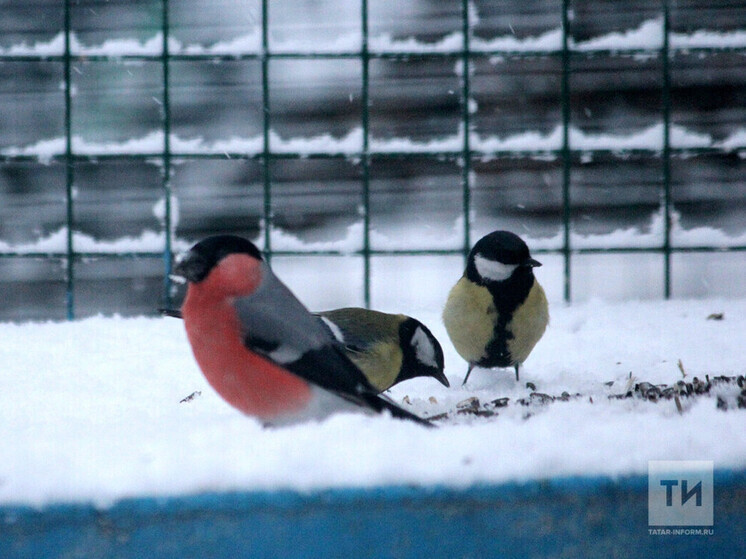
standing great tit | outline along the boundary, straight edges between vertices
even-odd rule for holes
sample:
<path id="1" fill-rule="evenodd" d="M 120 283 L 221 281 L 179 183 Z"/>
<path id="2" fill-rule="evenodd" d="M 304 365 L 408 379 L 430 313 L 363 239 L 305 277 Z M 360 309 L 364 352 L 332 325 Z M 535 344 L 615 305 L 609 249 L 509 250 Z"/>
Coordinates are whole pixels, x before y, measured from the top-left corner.
<path id="1" fill-rule="evenodd" d="M 401 314 L 391 314 L 360 308 L 344 308 L 316 313 L 336 338 L 343 345 L 348 356 L 360 369 L 374 387 L 381 392 L 402 381 L 419 376 L 431 376 L 447 387 L 449 383 L 443 371 L 444 365 L 443 351 L 438 341 L 424 324 L 414 318 Z"/>
<path id="2" fill-rule="evenodd" d="M 230 235 L 220 235 L 205 239 L 194 246 L 177 262 L 173 273 L 189 282 L 181 311 L 188 339 L 197 363 L 211 386 L 230 404 L 247 415 L 256 417 L 267 424 L 283 424 L 323 418 L 335 412 L 353 409 L 381 412 L 386 410 L 394 416 L 430 426 L 431 424 L 382 397 L 345 353 L 329 330 L 313 315 L 271 271 L 256 246 L 246 239 Z"/>
<path id="3" fill-rule="evenodd" d="M 520 237 L 508 231 L 495 231 L 485 236 L 476 243 L 468 255 L 466 268 L 463 275 L 451 290 L 443 311 L 443 320 L 448 334 L 456 350 L 468 363 L 468 370 L 463 382 L 465 384 L 473 368 L 515 367 L 516 380 L 519 380 L 519 369 L 545 331 L 549 320 L 548 303 L 543 289 L 534 276 L 533 268 L 542 265 L 530 256 L 528 247 Z"/>

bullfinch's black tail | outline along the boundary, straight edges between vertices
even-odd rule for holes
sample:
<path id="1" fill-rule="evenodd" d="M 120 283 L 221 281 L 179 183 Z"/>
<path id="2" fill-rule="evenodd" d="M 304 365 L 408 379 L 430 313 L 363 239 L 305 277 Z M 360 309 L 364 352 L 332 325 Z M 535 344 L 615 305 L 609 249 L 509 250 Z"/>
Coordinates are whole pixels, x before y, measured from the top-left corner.
<path id="1" fill-rule="evenodd" d="M 410 420 L 423 426 L 430 428 L 434 428 L 436 427 L 433 423 L 399 407 L 399 406 L 377 395 L 369 393 L 362 394 L 362 398 L 374 409 L 379 412 L 387 410 L 394 418 Z"/>

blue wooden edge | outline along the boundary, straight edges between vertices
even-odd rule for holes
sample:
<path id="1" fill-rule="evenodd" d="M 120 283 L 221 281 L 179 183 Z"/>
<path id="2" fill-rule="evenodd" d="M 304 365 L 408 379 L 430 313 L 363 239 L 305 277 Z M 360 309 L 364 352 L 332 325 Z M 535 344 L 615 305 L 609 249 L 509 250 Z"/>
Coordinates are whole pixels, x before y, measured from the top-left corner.
<path id="1" fill-rule="evenodd" d="M 547 556 L 678 557 L 699 553 L 712 557 L 746 557 L 746 470 L 715 470 L 715 526 L 666 535 L 651 533 L 647 516 L 647 475 L 638 475 L 613 479 L 606 477 L 574 477 L 463 488 L 403 486 L 320 490 L 306 493 L 288 490 L 205 494 L 164 498 L 147 497 L 122 500 L 104 510 L 85 503 L 56 504 L 39 509 L 21 505 L 0 507 L 0 558 L 80 557 L 147 558 L 325 557 L 543 557 Z"/>

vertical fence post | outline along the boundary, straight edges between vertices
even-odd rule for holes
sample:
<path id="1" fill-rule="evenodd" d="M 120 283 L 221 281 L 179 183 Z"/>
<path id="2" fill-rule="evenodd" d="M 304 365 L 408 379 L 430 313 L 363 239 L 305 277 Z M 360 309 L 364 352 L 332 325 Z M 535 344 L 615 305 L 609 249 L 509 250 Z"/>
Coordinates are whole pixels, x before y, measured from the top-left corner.
<path id="1" fill-rule="evenodd" d="M 361 0 L 361 49 L 362 79 L 361 98 L 362 148 L 362 157 L 361 161 L 362 171 L 363 225 L 363 250 L 364 282 L 363 286 L 364 306 L 370 309 L 371 301 L 371 258 L 370 235 L 370 164 L 369 141 L 369 73 L 368 28 L 368 9 L 367 0 Z"/>
<path id="2" fill-rule="evenodd" d="M 270 155 L 270 111 L 269 88 L 269 60 L 268 37 L 268 25 L 269 13 L 268 0 L 262 0 L 262 47 L 261 52 L 262 74 L 262 101 L 263 123 L 263 148 L 262 159 L 263 181 L 263 198 L 264 206 L 263 210 L 264 224 L 264 251 L 267 261 L 271 261 L 271 234 L 270 234 L 272 219 L 271 194 Z"/>
<path id="3" fill-rule="evenodd" d="M 571 299 L 571 253 L 570 230 L 571 207 L 570 198 L 571 156 L 569 141 L 570 111 L 570 66 L 569 35 L 569 0 L 562 0 L 562 52 L 561 61 L 562 65 L 561 84 L 562 139 L 562 190 L 563 208 L 562 212 L 563 232 L 563 242 L 562 251 L 564 258 L 564 300 L 568 303 Z"/>
<path id="4" fill-rule="evenodd" d="M 64 87 L 65 109 L 65 150 L 66 184 L 66 223 L 67 227 L 66 242 L 66 314 L 68 320 L 73 320 L 75 315 L 74 282 L 75 278 L 74 271 L 75 259 L 73 241 L 74 211 L 73 205 L 74 171 L 71 124 L 72 120 L 71 111 L 72 107 L 71 96 L 71 11 L 70 0 L 65 0 L 64 7 L 64 77 L 65 83 Z"/>
<path id="5" fill-rule="evenodd" d="M 662 164 L 664 229 L 663 251 L 664 255 L 664 296 L 667 300 L 671 295 L 671 169 L 670 130 L 671 108 L 669 44 L 669 5 L 668 0 L 663 0 L 663 22 L 662 65 L 663 81 L 662 86 L 663 134 Z"/>
<path id="6" fill-rule="evenodd" d="M 471 247 L 470 215 L 471 205 L 471 198 L 470 194 L 471 182 L 470 117 L 470 110 L 469 101 L 471 92 L 470 87 L 470 71 L 471 67 L 470 42 L 469 0 L 462 0 L 462 26 L 463 42 L 462 65 L 462 124 L 463 130 L 462 161 L 462 187 L 464 228 L 463 253 L 465 261 Z"/>
<path id="7" fill-rule="evenodd" d="M 165 243 L 163 257 L 164 268 L 165 272 L 163 301 L 166 307 L 170 308 L 172 303 L 171 290 L 172 242 L 171 175 L 171 153 L 170 142 L 171 120 L 170 105 L 169 52 L 168 41 L 170 32 L 168 0 L 162 0 L 162 64 L 163 86 L 163 132 L 164 136 L 163 155 L 163 181 L 162 185 L 164 200 Z"/>

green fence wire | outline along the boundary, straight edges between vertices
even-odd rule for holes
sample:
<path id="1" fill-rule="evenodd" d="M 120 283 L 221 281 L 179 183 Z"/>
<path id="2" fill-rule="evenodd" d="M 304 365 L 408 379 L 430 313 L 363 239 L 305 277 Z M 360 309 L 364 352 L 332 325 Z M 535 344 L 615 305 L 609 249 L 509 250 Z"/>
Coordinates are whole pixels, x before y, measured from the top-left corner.
<path id="1" fill-rule="evenodd" d="M 36 55 L 5 55 L 4 59 L 30 62 L 56 60 L 64 63 L 65 154 L 54 157 L 66 164 L 66 249 L 64 253 L 0 252 L 0 258 L 58 258 L 66 263 L 67 316 L 71 319 L 77 314 L 74 293 L 77 263 L 84 259 L 160 258 L 164 262 L 163 304 L 171 305 L 172 287 L 169 276 L 173 259 L 173 218 L 171 204 L 171 182 L 172 160 L 232 158 L 260 160 L 263 173 L 263 242 L 268 259 L 275 255 L 339 254 L 334 251 L 314 251 L 302 252 L 273 250 L 270 229 L 273 213 L 273 182 L 271 161 L 281 159 L 318 158 L 344 158 L 359 161 L 362 173 L 363 248 L 355 253 L 364 260 L 364 302 L 370 304 L 370 262 L 373 255 L 442 254 L 466 254 L 473 243 L 469 217 L 472 209 L 471 163 L 478 158 L 529 157 L 537 153 L 511 150 L 486 153 L 472 149 L 470 142 L 470 68 L 478 58 L 505 56 L 515 59 L 538 57 L 561 57 L 561 108 L 562 144 L 560 149 L 551 151 L 562 163 L 562 248 L 535 251 L 562 255 L 564 264 L 564 299 L 571 301 L 571 264 L 573 255 L 588 253 L 661 253 L 663 257 L 664 297 L 671 296 L 671 255 L 677 252 L 745 251 L 746 246 L 715 246 L 675 247 L 671 241 L 671 213 L 672 209 L 671 160 L 677 154 L 723 153 L 718 147 L 676 148 L 671 146 L 671 88 L 670 61 L 678 52 L 669 42 L 669 0 L 662 1 L 663 41 L 661 48 L 589 52 L 573 50 L 569 34 L 571 6 L 569 0 L 561 2 L 562 41 L 560 50 L 523 52 L 506 50 L 473 51 L 470 44 L 473 31 L 469 16 L 469 0 L 462 0 L 461 9 L 463 43 L 460 50 L 444 52 L 374 52 L 369 49 L 368 0 L 360 0 L 361 49 L 347 52 L 272 52 L 269 45 L 269 0 L 262 0 L 261 23 L 261 52 L 232 55 L 169 53 L 169 0 L 162 0 L 162 53 L 153 55 L 85 55 L 85 60 L 122 61 L 158 61 L 162 64 L 163 152 L 141 154 L 111 153 L 94 157 L 75 153 L 72 140 L 71 83 L 71 65 L 82 57 L 71 49 L 71 0 L 64 0 L 64 54 L 60 56 Z M 633 153 L 659 156 L 662 176 L 661 199 L 665 230 L 662 244 L 656 247 L 574 248 L 571 243 L 571 182 L 573 159 L 580 153 L 608 153 L 612 150 L 574 150 L 570 143 L 570 104 L 572 61 L 577 58 L 612 54 L 616 56 L 647 55 L 661 57 L 663 142 L 662 150 L 629 150 Z M 170 67 L 172 61 L 259 60 L 262 72 L 263 148 L 259 153 L 198 154 L 174 153 L 171 148 Z M 272 119 L 269 60 L 282 59 L 358 59 L 362 66 L 361 153 L 292 153 L 272 151 L 270 141 Z M 369 86 L 370 62 L 374 59 L 410 60 L 419 58 L 460 60 L 463 66 L 460 76 L 461 125 L 464 131 L 462 146 L 458 150 L 371 153 L 369 130 Z M 405 158 L 412 157 L 441 157 L 461 164 L 462 211 L 464 216 L 463 246 L 455 250 L 373 250 L 370 239 L 370 166 L 373 158 Z M 74 206 L 75 163 L 80 161 L 129 159 L 161 160 L 163 170 L 162 189 L 165 202 L 165 249 L 161 252 L 79 252 L 72 241 L 75 229 Z M 686 48 L 687 52 L 733 51 L 746 53 L 746 47 Z M 34 160 L 34 155 L 0 155 L 0 162 Z"/>

